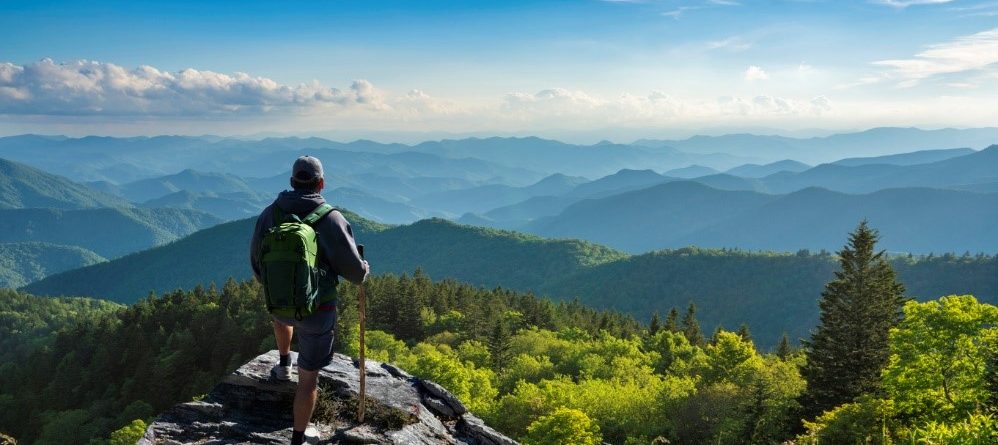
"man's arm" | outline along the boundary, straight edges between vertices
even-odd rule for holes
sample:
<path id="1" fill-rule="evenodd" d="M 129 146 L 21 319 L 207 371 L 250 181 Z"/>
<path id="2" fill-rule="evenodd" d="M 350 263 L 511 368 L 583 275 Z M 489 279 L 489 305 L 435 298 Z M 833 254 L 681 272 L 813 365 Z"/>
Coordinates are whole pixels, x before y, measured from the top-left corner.
<path id="1" fill-rule="evenodd" d="M 266 215 L 270 214 L 270 208 L 268 205 L 257 219 L 253 235 L 251 239 L 249 256 L 250 262 L 254 275 L 259 282 L 261 279 L 260 263 L 259 252 L 260 244 L 262 239 L 263 229 L 265 223 Z"/>
<path id="2" fill-rule="evenodd" d="M 361 257 L 358 251 L 351 227 L 341 213 L 334 210 L 319 222 L 316 228 L 318 232 L 322 249 L 322 253 L 333 272 L 354 283 L 362 283 L 369 270 L 367 263 Z"/>

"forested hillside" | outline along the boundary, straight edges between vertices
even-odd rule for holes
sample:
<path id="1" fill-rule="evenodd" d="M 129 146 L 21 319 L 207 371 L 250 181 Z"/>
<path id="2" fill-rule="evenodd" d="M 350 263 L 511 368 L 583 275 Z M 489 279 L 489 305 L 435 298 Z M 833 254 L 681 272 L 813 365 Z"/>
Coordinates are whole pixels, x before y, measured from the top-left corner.
<path id="1" fill-rule="evenodd" d="M 69 209 L 115 206 L 128 206 L 127 201 L 95 190 L 61 177 L 15 162 L 0 158 L 0 209 L 10 209 L 34 207 L 45 207 Z"/>
<path id="2" fill-rule="evenodd" d="M 214 225 L 221 221 L 217 218 L 202 212 L 180 209 L 104 208 L 69 210 L 33 209 L 0 209 L 0 242 L 43 242 L 83 247 L 107 258 L 113 258 L 169 242 Z"/>
<path id="3" fill-rule="evenodd" d="M 817 318 L 817 300 L 823 283 L 832 276 L 836 258 L 828 253 L 801 251 L 794 253 L 752 252 L 744 250 L 684 248 L 631 256 L 595 244 L 572 240 L 547 240 L 524 234 L 458 225 L 437 218 L 403 226 L 384 226 L 347 212 L 358 241 L 367 245 L 367 254 L 375 273 L 410 273 L 419 268 L 435 279 L 451 278 L 477 285 L 532 291 L 558 299 L 578 299 L 589 306 L 620 310 L 647 322 L 655 312 L 664 316 L 672 307 L 682 308 L 692 301 L 701 307 L 701 320 L 707 330 L 720 326 L 732 329 L 745 322 L 754 327 L 760 346 L 773 346 L 785 331 L 793 338 L 806 337 Z M 99 296 L 128 304 L 152 291 L 163 292 L 209 282 L 221 283 L 230 277 L 249 279 L 248 245 L 253 219 L 222 224 L 165 246 L 138 253 L 117 260 L 55 275 L 25 287 L 34 294 Z M 946 294 L 971 293 L 988 302 L 998 302 L 998 256 L 956 256 L 949 254 L 929 257 L 903 256 L 892 260 L 911 295 L 923 299 Z"/>
<path id="4" fill-rule="evenodd" d="M 224 221 L 228 221 L 245 218 L 259 213 L 260 209 L 269 203 L 258 195 L 240 192 L 224 193 L 220 194 L 211 192 L 192 192 L 183 190 L 144 202 L 140 206 L 144 208 L 170 208 L 194 210 L 210 214 Z"/>
<path id="5" fill-rule="evenodd" d="M 106 261 L 104 258 L 91 251 L 79 247 L 37 242 L 28 242 L 24 243 L 0 243 L 0 288 L 18 288 L 50 275 Z"/>
<path id="6" fill-rule="evenodd" d="M 41 298 L 0 289 L 0 340 L 4 353 L 0 360 L 0 429 L 27 444 L 83 444 L 106 435 L 136 419 L 146 419 L 175 403 L 206 393 L 221 377 L 260 352 L 275 347 L 258 284 L 229 282 L 218 289 L 213 287 L 168 293 L 158 298 L 145 298 L 126 308 L 94 300 Z M 639 325 L 630 317 L 598 312 L 576 304 L 555 304 L 529 295 L 502 290 L 486 290 L 450 281 L 431 283 L 424 275 L 375 277 L 369 284 L 368 311 L 371 329 L 383 329 L 413 343 L 433 337 L 457 347 L 457 340 L 475 340 L 463 348 L 485 361 L 490 349 L 504 354 L 514 332 L 529 326 L 555 330 L 574 329 L 577 335 L 593 335 L 601 328 L 622 337 L 639 332 Z M 355 288 L 344 284 L 340 290 L 339 349 L 349 350 L 356 329 Z M 426 356 L 456 373 L 437 381 L 450 384 L 474 374 L 473 367 L 464 368 L 463 362 L 437 355 Z M 488 377 L 479 383 L 495 388 Z"/>
<path id="7" fill-rule="evenodd" d="M 376 273 L 411 272 L 420 267 L 433 277 L 452 278 L 479 285 L 527 289 L 535 288 L 550 277 L 572 273 L 589 266 L 622 258 L 623 254 L 601 246 L 575 240 L 555 241 L 517 233 L 463 226 L 439 219 L 427 220 L 405 226 L 385 226 L 346 212 L 358 242 L 367 244 L 367 255 Z M 120 260 L 72 271 L 45 279 L 28 287 L 29 292 L 52 295 L 98 295 L 129 304 L 152 290 L 163 291 L 190 287 L 199 282 L 223 282 L 231 276 L 241 280 L 250 277 L 249 258 L 249 241 L 256 219 L 247 219 L 217 226 L 163 247 L 133 254 Z"/>

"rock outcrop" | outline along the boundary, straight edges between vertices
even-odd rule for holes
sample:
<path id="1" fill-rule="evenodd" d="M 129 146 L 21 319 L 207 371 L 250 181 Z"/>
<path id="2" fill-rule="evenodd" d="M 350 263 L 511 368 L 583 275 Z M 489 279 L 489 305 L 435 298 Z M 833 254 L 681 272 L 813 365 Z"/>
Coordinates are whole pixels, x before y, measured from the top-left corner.
<path id="1" fill-rule="evenodd" d="M 358 367 L 355 360 L 336 353 L 333 363 L 320 371 L 320 398 L 312 425 L 318 432 L 320 444 L 414 444 L 515 445 L 515 441 L 495 431 L 469 412 L 459 400 L 436 383 L 416 378 L 389 364 L 367 360 L 367 399 L 365 424 L 359 424 L 355 419 L 359 390 Z M 279 358 L 275 350 L 255 358 L 228 376 L 203 399 L 177 405 L 160 415 L 148 428 L 139 444 L 210 444 L 233 443 L 258 444 L 289 444 L 291 432 L 291 408 L 298 377 L 295 373 L 291 382 L 270 381 L 269 371 Z"/>

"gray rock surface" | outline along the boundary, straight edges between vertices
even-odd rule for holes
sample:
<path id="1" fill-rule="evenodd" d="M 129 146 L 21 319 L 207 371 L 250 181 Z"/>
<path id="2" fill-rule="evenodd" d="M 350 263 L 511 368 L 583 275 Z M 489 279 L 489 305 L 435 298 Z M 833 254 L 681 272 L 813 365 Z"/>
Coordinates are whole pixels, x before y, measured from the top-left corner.
<path id="1" fill-rule="evenodd" d="M 458 399 L 435 383 L 418 379 L 393 366 L 367 360 L 367 399 L 365 424 L 359 424 L 355 418 L 359 389 L 358 363 L 346 356 L 336 353 L 333 363 L 320 371 L 320 402 L 312 426 L 319 432 L 318 444 L 369 444 L 418 445 L 422 444 L 513 445 L 518 443 L 492 429 L 470 413 Z M 202 400 L 179 404 L 160 415 L 148 428 L 139 444 L 282 444 L 289 443 L 291 432 L 291 408 L 297 381 L 296 372 L 289 383 L 270 381 L 269 371 L 278 360 L 277 351 L 271 351 L 255 358 L 225 378 Z"/>

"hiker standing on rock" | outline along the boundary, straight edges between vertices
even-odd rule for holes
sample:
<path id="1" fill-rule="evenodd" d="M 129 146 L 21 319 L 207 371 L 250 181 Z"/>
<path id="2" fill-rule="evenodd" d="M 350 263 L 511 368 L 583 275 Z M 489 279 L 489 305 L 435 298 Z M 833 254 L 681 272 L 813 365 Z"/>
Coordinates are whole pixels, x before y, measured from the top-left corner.
<path id="1" fill-rule="evenodd" d="M 341 276 L 354 283 L 363 283 L 369 272 L 369 266 L 358 251 L 350 225 L 339 211 L 327 204 L 320 193 L 325 186 L 321 161 L 314 157 L 303 156 L 294 161 L 290 183 L 292 190 L 281 192 L 274 203 L 264 209 L 258 218 L 250 247 L 250 260 L 256 278 L 262 283 L 268 308 L 272 315 L 280 361 L 271 371 L 272 379 L 291 380 L 290 346 L 294 329 L 298 330 L 298 385 L 294 401 L 292 445 L 301 444 L 316 403 L 317 396 L 318 371 L 332 362 L 333 331 L 336 321 L 336 294 L 337 276 Z"/>

